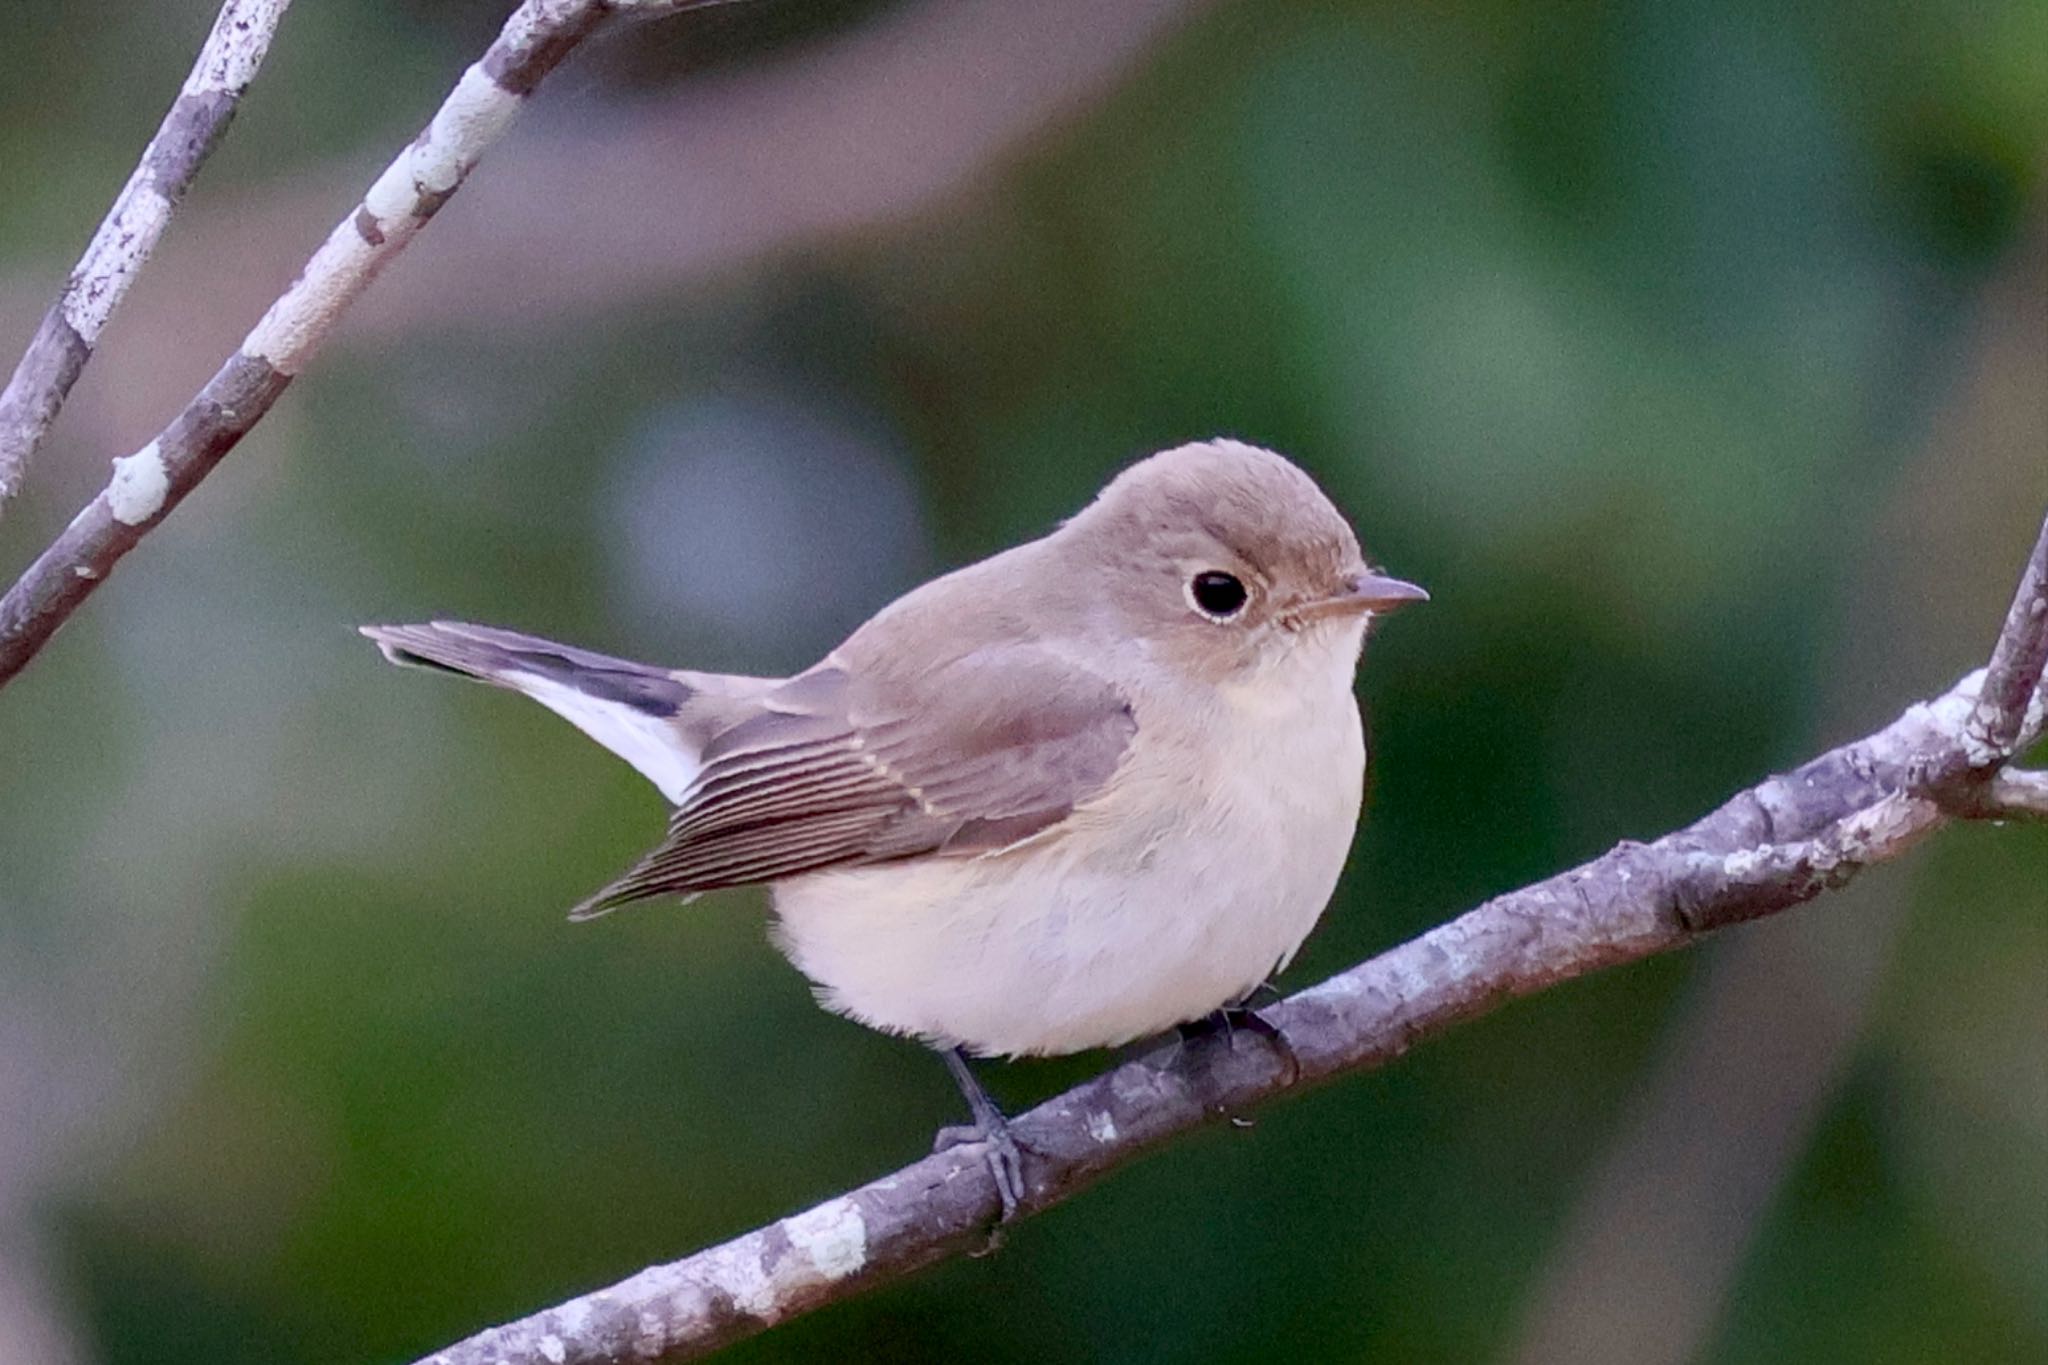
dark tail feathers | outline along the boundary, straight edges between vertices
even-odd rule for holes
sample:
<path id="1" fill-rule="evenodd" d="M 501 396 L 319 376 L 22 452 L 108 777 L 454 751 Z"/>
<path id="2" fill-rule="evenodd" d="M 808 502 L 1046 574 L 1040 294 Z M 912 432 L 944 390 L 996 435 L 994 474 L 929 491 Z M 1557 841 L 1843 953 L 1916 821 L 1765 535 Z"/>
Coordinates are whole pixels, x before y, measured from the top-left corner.
<path id="1" fill-rule="evenodd" d="M 438 669 L 523 691 L 509 674 L 545 678 L 598 700 L 619 703 L 652 718 L 674 717 L 693 690 L 667 670 L 501 629 L 457 622 L 436 621 L 422 624 L 359 627 L 361 633 L 376 643 L 390 662 Z"/>

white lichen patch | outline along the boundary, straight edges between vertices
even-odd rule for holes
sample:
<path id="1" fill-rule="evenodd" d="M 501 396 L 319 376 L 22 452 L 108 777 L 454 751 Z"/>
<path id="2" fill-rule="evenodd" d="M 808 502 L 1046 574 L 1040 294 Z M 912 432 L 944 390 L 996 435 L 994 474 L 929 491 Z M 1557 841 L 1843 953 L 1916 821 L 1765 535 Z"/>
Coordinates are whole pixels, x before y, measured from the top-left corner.
<path id="1" fill-rule="evenodd" d="M 493 81 L 479 65 L 468 67 L 429 125 L 428 135 L 417 148 L 419 163 L 415 170 L 419 183 L 428 191 L 443 192 L 453 188 L 486 147 L 500 136 L 519 110 L 522 100 Z"/>
<path id="2" fill-rule="evenodd" d="M 289 0 L 235 0 L 224 7 L 183 89 L 186 94 L 201 95 L 223 91 L 239 93 L 249 85 L 261 63 Z"/>
<path id="3" fill-rule="evenodd" d="M 699 1253 L 683 1265 L 654 1268 L 618 1287 L 621 1293 L 644 1302 L 655 1297 L 670 1303 L 704 1300 L 729 1303 L 733 1309 L 768 1324 L 782 1319 L 807 1291 L 852 1274 L 867 1264 L 867 1229 L 864 1217 L 852 1197 L 840 1197 L 766 1229 Z M 643 1316 L 643 1336 L 654 1326 Z"/>
<path id="4" fill-rule="evenodd" d="M 694 1257 L 694 1278 L 711 1290 L 727 1297 L 740 1312 L 773 1323 L 779 1316 L 780 1293 L 768 1269 L 764 1267 L 762 1237 L 757 1233 Z"/>
<path id="5" fill-rule="evenodd" d="M 565 17 L 562 4 L 530 1 L 517 6 L 507 18 L 492 46 L 496 48 L 516 48 L 531 45 L 560 27 Z M 630 0 L 624 8 L 634 8 L 638 0 Z"/>
<path id="6" fill-rule="evenodd" d="M 156 441 L 152 441 L 136 453 L 113 460 L 113 473 L 104 494 L 111 516 L 123 525 L 136 526 L 145 523 L 162 510 L 170 489 L 169 476 Z"/>
<path id="7" fill-rule="evenodd" d="M 562 1331 L 572 1336 L 580 1336 L 591 1317 L 590 1301 L 578 1299 L 564 1304 L 554 1315 Z M 593 1296 L 593 1301 L 603 1296 Z"/>
<path id="8" fill-rule="evenodd" d="M 138 171 L 107 218 L 103 220 L 81 259 L 78 270 L 62 296 L 61 310 L 65 320 L 88 345 L 93 345 L 137 273 L 155 247 L 172 213 L 169 201 L 152 186 L 139 182 L 142 173 Z"/>
<path id="9" fill-rule="evenodd" d="M 1981 769 L 1995 766 L 2003 757 L 2001 750 L 1990 741 L 1975 724 L 1965 724 L 1962 728 L 1960 748 L 1965 762 L 1971 769 Z"/>
<path id="10" fill-rule="evenodd" d="M 376 179 L 364 196 L 363 205 L 380 226 L 387 228 L 394 222 L 414 214 L 419 201 L 419 190 L 414 179 L 411 152 L 410 147 L 394 159 Z"/>
<path id="11" fill-rule="evenodd" d="M 393 233 L 382 246 L 373 246 L 361 237 L 351 220 L 339 225 L 314 254 L 293 286 L 274 302 L 242 344 L 244 354 L 264 361 L 284 375 L 295 375 L 319 344 L 347 304 L 366 286 L 381 255 L 393 254 L 404 242 L 403 234 Z"/>
<path id="12" fill-rule="evenodd" d="M 522 100 L 494 82 L 479 66 L 469 66 L 421 136 L 395 158 L 364 195 L 364 207 L 382 226 L 419 215 L 422 197 L 450 192 L 517 113 Z"/>
<path id="13" fill-rule="evenodd" d="M 1730 880 L 1736 882 L 1746 882 L 1768 868 L 1771 863 L 1769 846 L 1760 846 L 1754 848 L 1736 851 L 1725 856 L 1723 860 L 1723 871 Z"/>
<path id="14" fill-rule="evenodd" d="M 544 1358 L 554 1365 L 562 1365 L 566 1358 L 566 1345 L 559 1336 L 550 1333 L 542 1336 L 537 1343 L 538 1349 Z"/>
<path id="15" fill-rule="evenodd" d="M 794 1249 L 803 1254 L 826 1280 L 837 1280 L 862 1268 L 867 1258 L 867 1230 L 864 1217 L 852 1199 L 843 1197 L 827 1202 L 787 1220 L 784 1226 Z"/>
<path id="16" fill-rule="evenodd" d="M 1119 1132 L 1112 1115 L 1105 1111 L 1089 1111 L 1085 1119 L 1086 1128 L 1091 1138 L 1098 1143 L 1107 1144 L 1116 1141 Z"/>

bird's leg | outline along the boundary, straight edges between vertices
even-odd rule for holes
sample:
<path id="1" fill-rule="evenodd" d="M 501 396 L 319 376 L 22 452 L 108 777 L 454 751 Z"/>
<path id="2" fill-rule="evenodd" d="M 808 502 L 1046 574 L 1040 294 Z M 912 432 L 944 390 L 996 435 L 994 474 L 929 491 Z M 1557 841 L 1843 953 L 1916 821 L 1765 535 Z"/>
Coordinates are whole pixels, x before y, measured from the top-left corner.
<path id="1" fill-rule="evenodd" d="M 1024 1190 L 1021 1153 L 1004 1116 L 973 1073 L 962 1051 L 957 1048 L 941 1049 L 941 1055 L 973 1114 L 974 1124 L 945 1127 L 935 1135 L 934 1150 L 944 1150 L 973 1141 L 987 1144 L 987 1161 L 996 1184 L 1002 1208 L 1000 1223 L 1008 1223 L 1016 1216 Z"/>
<path id="2" fill-rule="evenodd" d="M 1278 988 L 1269 980 L 1261 982 L 1245 994 L 1235 1007 L 1255 1009 L 1276 1003 L 1284 997 Z"/>

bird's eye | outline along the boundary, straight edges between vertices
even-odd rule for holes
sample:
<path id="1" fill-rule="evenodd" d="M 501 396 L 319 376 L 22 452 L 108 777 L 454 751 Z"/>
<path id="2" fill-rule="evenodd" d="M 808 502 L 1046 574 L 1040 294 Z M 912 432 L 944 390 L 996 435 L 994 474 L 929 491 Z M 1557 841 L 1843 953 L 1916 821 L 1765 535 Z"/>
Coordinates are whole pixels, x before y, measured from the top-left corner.
<path id="1" fill-rule="evenodd" d="M 1210 618 L 1219 621 L 1231 618 L 1243 609 L 1248 599 L 1247 589 L 1239 578 L 1226 572 L 1212 570 L 1198 573 L 1190 580 L 1188 587 L 1190 597 L 1197 609 Z"/>

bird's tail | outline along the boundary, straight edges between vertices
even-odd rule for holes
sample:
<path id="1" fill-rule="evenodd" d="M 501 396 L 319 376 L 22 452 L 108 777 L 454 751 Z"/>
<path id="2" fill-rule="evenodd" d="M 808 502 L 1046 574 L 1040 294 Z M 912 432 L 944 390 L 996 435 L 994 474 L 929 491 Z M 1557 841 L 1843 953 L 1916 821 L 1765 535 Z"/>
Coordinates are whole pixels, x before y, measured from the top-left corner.
<path id="1" fill-rule="evenodd" d="M 674 803 L 695 776 L 705 733 L 691 706 L 706 690 L 730 691 L 719 684 L 751 682 L 666 670 L 500 629 L 439 620 L 428 624 L 360 626 L 360 630 L 394 663 L 435 668 L 521 692 L 557 713 L 647 777 Z"/>

